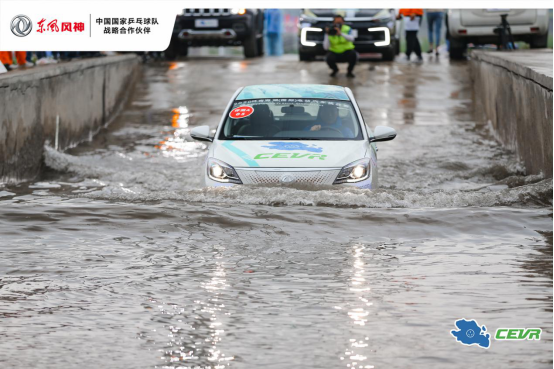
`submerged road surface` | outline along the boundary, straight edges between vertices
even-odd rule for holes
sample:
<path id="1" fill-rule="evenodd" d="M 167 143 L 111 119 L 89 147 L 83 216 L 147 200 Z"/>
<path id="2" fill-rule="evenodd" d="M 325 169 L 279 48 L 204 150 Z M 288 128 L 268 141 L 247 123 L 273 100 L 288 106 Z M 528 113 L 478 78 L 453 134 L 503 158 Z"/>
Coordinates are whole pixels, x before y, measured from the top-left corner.
<path id="1" fill-rule="evenodd" d="M 324 62 L 302 63 L 288 57 L 281 59 L 192 58 L 184 62 L 149 64 L 130 104 L 109 127 L 91 142 L 63 153 L 45 147 L 46 170 L 39 181 L 0 188 L 0 367 L 11 368 L 300 368 L 437 368 L 488 367 L 493 368 L 552 367 L 552 180 L 526 175 L 514 156 L 496 143 L 486 125 L 475 121 L 467 65 L 434 58 L 420 65 L 403 62 L 359 65 L 355 79 L 330 78 Z M 380 190 L 237 187 L 229 189 L 205 189 L 200 186 L 207 145 L 190 141 L 190 127 L 207 124 L 215 128 L 232 93 L 240 86 L 261 83 L 329 83 L 351 87 L 370 126 L 388 125 L 398 129 L 397 140 L 379 144 Z M 497 328 L 542 327 L 541 341 L 492 341 L 489 349 L 461 345 L 450 333 L 459 318 L 474 319 L 493 335 Z"/>

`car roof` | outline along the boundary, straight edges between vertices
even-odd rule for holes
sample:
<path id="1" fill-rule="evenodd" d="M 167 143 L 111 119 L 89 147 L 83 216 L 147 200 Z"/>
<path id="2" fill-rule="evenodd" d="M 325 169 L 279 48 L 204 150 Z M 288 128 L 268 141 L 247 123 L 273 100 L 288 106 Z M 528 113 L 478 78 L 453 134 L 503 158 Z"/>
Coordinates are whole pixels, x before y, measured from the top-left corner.
<path id="1" fill-rule="evenodd" d="M 237 100 L 259 99 L 270 98 L 315 98 L 322 99 L 345 100 L 349 100 L 349 98 L 344 87 L 331 85 L 305 84 L 269 84 L 267 85 L 253 85 L 244 87 L 236 99 Z"/>

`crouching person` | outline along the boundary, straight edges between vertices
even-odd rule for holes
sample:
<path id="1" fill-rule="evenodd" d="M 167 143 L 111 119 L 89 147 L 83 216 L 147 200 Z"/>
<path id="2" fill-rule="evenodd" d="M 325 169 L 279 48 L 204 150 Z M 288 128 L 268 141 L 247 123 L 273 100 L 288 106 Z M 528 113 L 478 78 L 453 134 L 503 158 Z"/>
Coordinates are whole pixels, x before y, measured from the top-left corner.
<path id="1" fill-rule="evenodd" d="M 338 62 L 348 62 L 347 77 L 351 78 L 355 77 L 353 71 L 358 59 L 358 55 L 354 48 L 353 42 L 355 38 L 351 33 L 351 27 L 344 24 L 344 18 L 340 15 L 335 15 L 332 26 L 325 29 L 323 48 L 328 51 L 326 57 L 326 61 L 333 72 L 329 75 L 333 77 L 339 72 L 337 65 Z"/>

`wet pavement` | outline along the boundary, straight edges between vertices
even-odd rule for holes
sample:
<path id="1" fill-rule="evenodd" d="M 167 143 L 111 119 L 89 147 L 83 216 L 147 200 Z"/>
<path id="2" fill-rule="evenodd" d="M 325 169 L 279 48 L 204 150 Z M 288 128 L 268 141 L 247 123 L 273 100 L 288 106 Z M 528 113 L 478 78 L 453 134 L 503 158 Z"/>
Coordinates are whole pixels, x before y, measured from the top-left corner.
<path id="1" fill-rule="evenodd" d="M 323 62 L 300 63 L 291 57 L 245 61 L 239 58 L 194 58 L 180 62 L 147 64 L 144 76 L 127 108 L 94 140 L 63 153 L 45 148 L 46 169 L 39 181 L 0 188 L 0 366 L 55 368 L 77 367 L 286 368 L 455 368 L 478 365 L 507 368 L 552 367 L 552 180 L 526 175 L 513 154 L 498 146 L 486 124 L 475 120 L 467 64 L 432 58 L 421 65 L 407 62 L 360 64 L 354 80 L 330 77 Z M 207 124 L 215 128 L 230 97 L 239 86 L 261 83 L 324 83 L 350 86 L 369 126 L 392 125 L 399 132 L 396 140 L 379 144 L 380 189 L 375 191 L 333 188 L 245 187 L 206 189 L 200 185 L 207 145 L 190 141 L 190 127 Z M 542 327 L 541 341 L 504 342 L 493 340 L 490 349 L 462 346 L 450 334 L 456 319 L 475 319 L 492 333 L 499 327 Z"/>

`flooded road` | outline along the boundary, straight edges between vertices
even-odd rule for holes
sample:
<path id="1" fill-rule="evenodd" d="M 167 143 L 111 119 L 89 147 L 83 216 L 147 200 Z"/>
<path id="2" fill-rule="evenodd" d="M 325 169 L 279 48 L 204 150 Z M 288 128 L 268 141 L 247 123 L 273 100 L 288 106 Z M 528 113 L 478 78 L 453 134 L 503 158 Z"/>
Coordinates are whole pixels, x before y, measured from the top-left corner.
<path id="1" fill-rule="evenodd" d="M 480 365 L 507 368 L 552 368 L 552 180 L 526 175 L 514 155 L 497 144 L 485 123 L 475 121 L 467 64 L 431 59 L 420 65 L 403 62 L 359 65 L 355 80 L 329 77 L 325 63 L 300 63 L 289 57 L 277 59 L 192 58 L 185 62 L 146 65 L 144 76 L 127 108 L 94 140 L 63 153 L 45 148 L 46 171 L 37 182 L 0 188 L 0 367 L 39 368 L 174 368 L 455 368 Z M 268 187 L 202 188 L 200 182 L 207 146 L 190 140 L 190 127 L 206 124 L 216 126 L 230 97 L 239 86 L 260 83 L 324 83 L 350 86 L 369 126 L 390 125 L 399 133 L 394 141 L 379 144 L 380 190 Z M 463 346 L 450 335 L 455 319 L 475 319 L 491 333 L 502 327 L 542 327 L 541 341 L 502 342 L 493 340 L 490 349 Z"/>

